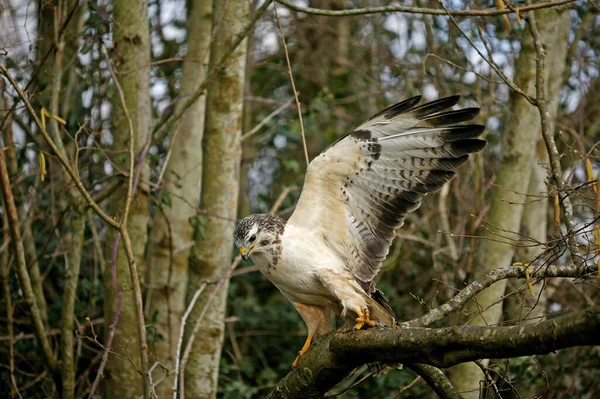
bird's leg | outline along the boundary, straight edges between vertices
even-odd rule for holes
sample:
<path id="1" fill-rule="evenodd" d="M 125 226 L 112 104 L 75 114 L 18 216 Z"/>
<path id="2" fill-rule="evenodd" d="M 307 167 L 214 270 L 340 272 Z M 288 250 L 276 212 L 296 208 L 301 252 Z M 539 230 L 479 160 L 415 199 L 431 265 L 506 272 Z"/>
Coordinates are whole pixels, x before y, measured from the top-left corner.
<path id="1" fill-rule="evenodd" d="M 315 337 L 330 330 L 330 328 L 327 328 L 329 319 L 330 313 L 327 309 L 317 306 L 304 304 L 292 301 L 292 303 L 302 317 L 306 324 L 308 332 L 306 341 L 292 365 L 294 367 L 296 367 L 300 358 L 309 348 Z"/>
<path id="2" fill-rule="evenodd" d="M 368 308 L 366 308 L 361 311 L 358 311 L 357 313 L 359 317 L 357 318 L 356 319 L 356 323 L 353 328 L 353 330 L 360 330 L 365 324 L 372 327 L 376 326 L 376 322 L 372 321 L 369 316 L 369 312 Z"/>
<path id="3" fill-rule="evenodd" d="M 292 365 L 292 367 L 296 367 L 300 358 L 309 348 L 311 344 L 313 339 L 313 335 L 308 335 L 308 336 L 303 347 L 302 348 L 298 353 L 298 354 Z"/>

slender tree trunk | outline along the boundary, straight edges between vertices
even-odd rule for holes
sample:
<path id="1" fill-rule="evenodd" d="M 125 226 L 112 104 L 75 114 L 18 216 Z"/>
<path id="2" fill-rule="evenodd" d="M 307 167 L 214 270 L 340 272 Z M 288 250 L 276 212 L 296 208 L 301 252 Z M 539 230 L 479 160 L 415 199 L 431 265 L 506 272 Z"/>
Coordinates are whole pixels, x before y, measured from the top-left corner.
<path id="1" fill-rule="evenodd" d="M 118 75 L 125 100 L 125 104 L 133 127 L 135 148 L 136 168 L 140 167 L 137 163 L 138 154 L 146 144 L 150 132 L 151 108 L 149 93 L 150 83 L 150 48 L 147 0 L 118 0 L 113 3 L 113 48 L 112 61 L 122 71 L 136 70 L 132 73 Z M 107 329 L 112 323 L 117 308 L 116 293 L 112 283 L 112 268 L 116 268 L 118 287 L 122 295 L 122 308 L 111 349 L 125 356 L 111 356 L 106 367 L 105 388 L 105 398 L 135 398 L 143 394 L 140 359 L 137 322 L 134 295 L 128 263 L 122 240 L 117 253 L 116 262 L 113 266 L 112 252 L 116 234 L 112 229 L 107 237 L 106 248 L 110 267 L 106 268 L 104 277 L 105 301 L 105 322 Z M 139 189 L 131 204 L 127 226 L 132 245 L 132 251 L 137 263 L 140 280 L 144 275 L 144 252 L 147 241 L 148 211 L 148 200 L 146 194 Z M 121 170 L 128 171 L 129 123 L 121 103 L 118 91 L 114 87 L 112 98 L 113 125 L 112 133 L 115 150 L 122 151 L 112 159 Z M 113 196 L 110 205 L 110 213 L 121 219 L 124 209 L 127 188 L 125 182 Z M 142 182 L 148 178 L 148 167 L 143 165 L 141 175 Z"/>
<path id="2" fill-rule="evenodd" d="M 78 5 L 77 0 L 44 2 L 40 13 L 41 18 L 38 24 L 39 36 L 37 59 L 40 64 L 44 61 L 38 81 L 45 93 L 40 98 L 41 105 L 47 109 L 50 115 L 64 117 L 60 110 L 65 109 L 64 84 L 69 80 L 67 76 L 75 75 L 76 56 L 83 25 L 83 17 L 85 13 L 85 6 Z M 60 353 L 61 397 L 67 399 L 75 397 L 75 377 L 77 368 L 74 355 L 74 329 L 75 307 L 82 255 L 86 215 L 86 210 L 83 199 L 67 174 L 63 172 L 62 177 L 67 188 L 67 193 L 59 193 L 57 203 L 71 210 L 67 225 L 68 233 L 59 238 L 64 254 L 65 270 L 60 323 Z M 37 256 L 30 223 L 26 223 L 24 245 L 31 265 L 29 266 L 34 290 L 41 290 L 41 282 L 36 282 L 39 278 L 39 271 L 37 265 Z M 48 119 L 48 128 L 60 152 L 68 159 L 70 158 L 63 141 L 63 135 L 55 119 Z M 59 27 L 65 23 L 72 10 L 74 10 L 70 22 L 62 35 L 59 34 Z M 60 174 L 56 173 L 53 178 L 60 179 Z M 49 51 L 53 43 L 54 49 Z M 45 304 L 41 310 L 45 312 Z"/>
<path id="3" fill-rule="evenodd" d="M 75 361 L 74 350 L 74 330 L 75 304 L 77 297 L 77 288 L 79 279 L 82 256 L 86 216 L 86 209 L 83 205 L 83 200 L 78 193 L 71 193 L 74 200 L 74 208 L 69 225 L 69 237 L 62 240 L 64 245 L 68 245 L 69 250 L 66 253 L 66 267 L 65 284 L 63 294 L 63 301 L 60 325 L 61 331 L 60 350 L 62 385 L 62 399 L 75 399 L 75 378 L 77 374 L 77 365 Z"/>
<path id="4" fill-rule="evenodd" d="M 538 110 L 517 93 L 511 91 L 510 112 L 502 141 L 502 156 L 496 180 L 496 188 L 493 193 L 489 212 L 485 222 L 489 230 L 481 233 L 486 239 L 481 240 L 474 264 L 477 268 L 475 277 L 480 276 L 492 268 L 510 265 L 515 254 L 515 246 L 494 240 L 502 236 L 518 243 L 519 235 L 506 232 L 519 232 L 522 226 L 523 204 L 526 198 L 521 193 L 528 192 L 532 171 L 537 161 L 535 144 L 539 139 L 541 128 Z M 536 12 L 539 27 L 548 54 L 547 67 L 552 68 L 565 63 L 570 18 L 568 12 L 552 10 Z M 502 319 L 502 297 L 506 288 L 506 280 L 493 285 L 477 296 L 477 300 L 470 303 L 468 307 L 470 317 L 475 317 L 470 324 L 477 325 L 495 325 Z M 535 94 L 536 54 L 532 39 L 527 30 L 523 30 L 522 50 L 517 61 L 515 82 L 523 90 L 531 95 Z M 451 380 L 466 398 L 479 398 L 480 381 L 484 379 L 482 372 L 475 363 L 465 363 L 453 368 Z M 548 98 L 558 97 L 558 91 L 555 84 L 548 93 Z"/>
<path id="5" fill-rule="evenodd" d="M 198 194 L 202 176 L 202 139 L 204 132 L 205 106 L 205 97 L 201 96 L 186 112 L 179 123 L 173 137 L 171 160 L 166 167 L 163 188 L 171 198 L 171 206 L 164 206 L 154 219 L 151 237 L 148 280 L 149 291 L 147 308 L 151 317 L 155 320 L 153 326 L 161 338 L 152 344 L 155 360 L 171 371 L 169 377 L 157 387 L 157 396 L 164 399 L 171 395 L 174 364 L 182 317 L 186 306 L 186 295 L 190 249 L 194 239 L 191 219 L 197 215 L 194 207 L 198 201 Z M 192 93 L 204 78 L 209 57 L 211 25 L 212 0 L 188 0 L 187 19 L 188 34 L 187 45 L 188 50 L 181 80 L 182 96 Z"/>
<path id="6" fill-rule="evenodd" d="M 210 85 L 207 93 L 205 132 L 203 144 L 204 152 L 201 203 L 201 207 L 207 211 L 205 235 L 198 234 L 190 262 L 190 282 L 188 290 L 188 298 L 204 280 L 216 280 L 222 277 L 231 260 L 238 197 L 241 154 L 241 129 L 246 56 L 246 46 L 243 42 L 230 58 L 222 71 Z M 228 284 L 224 284 L 209 307 L 196 337 L 186 370 L 185 379 L 186 396 L 196 398 L 216 398 L 219 363 L 223 338 L 225 309 Z M 239 33 L 249 18 L 249 2 L 245 0 L 230 0 L 226 2 L 215 0 L 213 4 L 213 26 L 221 25 L 219 32 L 211 46 L 210 64 L 219 60 L 235 35 Z M 207 289 L 199 301 L 189 323 L 191 327 L 206 304 L 211 289 Z"/>

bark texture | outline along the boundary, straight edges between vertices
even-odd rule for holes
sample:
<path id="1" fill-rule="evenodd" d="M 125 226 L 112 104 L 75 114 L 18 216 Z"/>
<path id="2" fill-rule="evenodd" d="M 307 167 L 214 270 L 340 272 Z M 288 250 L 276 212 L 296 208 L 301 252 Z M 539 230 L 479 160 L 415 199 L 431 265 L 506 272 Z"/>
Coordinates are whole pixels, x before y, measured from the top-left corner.
<path id="1" fill-rule="evenodd" d="M 280 381 L 269 398 L 286 399 L 300 398 L 305 399 L 320 398 L 358 365 L 375 362 L 428 364 L 440 367 L 447 367 L 463 362 L 484 358 L 499 357 L 506 358 L 547 353 L 564 348 L 576 346 L 593 345 L 600 343 L 600 336 L 594 332 L 600 327 L 600 307 L 596 306 L 583 311 L 567 314 L 535 325 L 502 327 L 462 326 L 434 329 L 425 328 L 371 329 L 353 332 L 347 327 L 325 336 L 301 358 L 299 365 Z"/>
<path id="2" fill-rule="evenodd" d="M 147 0 L 120 0 L 113 3 L 113 48 L 112 61 L 122 72 L 136 69 L 135 73 L 119 75 L 119 82 L 123 91 L 126 107 L 133 126 L 136 160 L 140 151 L 146 143 L 151 123 L 151 114 L 149 90 L 150 86 L 150 49 Z M 121 240 L 116 259 L 117 282 L 122 295 L 122 310 L 113 341 L 113 349 L 125 356 L 111 356 L 107 364 L 105 380 L 105 396 L 113 398 L 133 398 L 143 394 L 142 380 L 139 373 L 140 365 L 139 344 L 136 339 L 138 332 L 134 296 L 127 258 Z M 145 193 L 139 190 L 131 205 L 127 224 L 133 252 L 141 280 L 144 273 L 144 250 L 147 242 L 148 210 L 148 201 Z M 113 127 L 112 132 L 114 149 L 122 151 L 112 159 L 123 172 L 128 170 L 129 123 L 120 101 L 116 88 L 112 97 Z M 116 294 L 112 284 L 112 265 L 105 270 L 104 280 L 105 298 L 105 323 L 108 328 L 112 324 L 116 309 Z M 110 205 L 110 213 L 120 219 L 123 214 L 127 190 L 126 179 L 120 177 L 124 182 L 113 196 Z M 115 231 L 111 229 L 106 242 L 107 259 L 112 259 L 112 247 L 115 240 Z M 143 166 L 141 181 L 148 178 L 147 167 Z"/>
<path id="3" fill-rule="evenodd" d="M 528 192 L 532 171 L 537 162 L 535 143 L 539 140 L 541 128 L 539 111 L 517 92 L 511 92 L 510 111 L 502 141 L 502 155 L 491 201 L 490 209 L 485 222 L 489 229 L 481 233 L 487 238 L 481 241 L 474 264 L 483 266 L 474 273 L 480 275 L 486 272 L 485 265 L 503 265 L 512 263 L 515 252 L 515 245 L 519 244 L 520 236 L 509 232 L 520 232 L 523 213 L 524 192 Z M 553 9 L 536 12 L 540 33 L 544 40 L 548 54 L 547 64 L 548 68 L 564 68 L 568 41 L 569 15 L 567 11 L 558 11 Z M 477 296 L 477 300 L 469 304 L 468 309 L 471 316 L 479 315 L 472 320 L 472 325 L 494 325 L 502 319 L 502 303 L 501 298 L 506 288 L 506 280 L 495 284 Z M 532 38 L 524 29 L 521 52 L 516 64 L 515 83 L 525 92 L 531 95 L 535 95 L 536 54 Z M 479 398 L 479 383 L 484 377 L 479 367 L 472 363 L 461 365 L 453 370 L 451 380 L 466 398 Z M 558 92 L 556 82 L 547 92 L 549 98 L 558 97 Z M 513 240 L 509 244 L 493 240 Z"/>
<path id="4" fill-rule="evenodd" d="M 166 398 L 171 395 L 174 364 L 182 317 L 186 306 L 186 295 L 190 249 L 193 243 L 193 229 L 190 219 L 196 216 L 195 206 L 198 202 L 200 185 L 202 174 L 202 141 L 204 130 L 205 108 L 205 96 L 201 96 L 185 113 L 172 137 L 172 145 L 171 162 L 167 165 L 162 188 L 171 199 L 171 206 L 163 206 L 162 212 L 158 213 L 153 222 L 149 252 L 148 292 L 147 303 L 149 314 L 154 320 L 153 326 L 159 338 L 150 345 L 153 349 L 151 363 L 158 361 L 170 371 L 170 375 L 156 388 L 157 396 Z M 212 0 L 190 0 L 187 8 L 188 49 L 181 79 L 182 97 L 192 93 L 204 79 L 209 58 Z M 158 375 L 152 378 L 157 381 Z"/>
<path id="5" fill-rule="evenodd" d="M 203 143 L 204 154 L 202 180 L 201 208 L 208 212 L 205 221 L 205 234 L 198 234 L 190 262 L 190 278 L 188 297 L 192 295 L 204 280 L 218 280 L 232 260 L 233 238 L 238 199 L 241 152 L 241 136 L 243 97 L 247 46 L 242 42 L 207 89 L 205 132 Z M 207 311 L 197 335 L 185 374 L 185 396 L 197 398 L 216 398 L 219 364 L 224 328 L 223 324 L 228 284 L 224 284 Z M 236 35 L 241 32 L 249 19 L 249 3 L 245 0 L 232 0 L 225 2 L 214 0 L 213 5 L 213 29 L 219 29 L 211 46 L 210 62 L 211 67 L 220 59 Z M 214 285 L 205 290 L 188 322 L 188 326 L 192 327 L 203 308 Z"/>

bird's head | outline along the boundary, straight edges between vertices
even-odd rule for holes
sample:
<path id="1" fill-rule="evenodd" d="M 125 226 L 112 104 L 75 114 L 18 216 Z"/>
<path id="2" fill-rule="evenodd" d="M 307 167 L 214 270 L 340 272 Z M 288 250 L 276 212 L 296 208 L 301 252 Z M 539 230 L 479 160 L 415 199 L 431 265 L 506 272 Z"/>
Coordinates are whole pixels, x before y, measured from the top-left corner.
<path id="1" fill-rule="evenodd" d="M 241 220 L 236 229 L 234 235 L 234 240 L 235 244 L 239 249 L 242 257 L 245 261 L 253 254 L 265 253 L 266 249 L 278 243 L 285 226 L 285 221 L 276 215 L 268 214 L 253 214 Z"/>

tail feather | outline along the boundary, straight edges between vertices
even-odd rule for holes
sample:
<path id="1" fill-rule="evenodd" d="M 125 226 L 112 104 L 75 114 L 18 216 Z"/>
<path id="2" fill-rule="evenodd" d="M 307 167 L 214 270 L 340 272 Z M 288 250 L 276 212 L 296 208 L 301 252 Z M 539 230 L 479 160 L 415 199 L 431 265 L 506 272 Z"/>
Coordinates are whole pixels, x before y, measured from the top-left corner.
<path id="1" fill-rule="evenodd" d="M 370 309 L 372 319 L 381 323 L 388 327 L 394 328 L 398 326 L 398 324 L 395 313 L 389 304 L 389 302 L 382 291 L 372 282 L 372 289 L 369 304 L 369 311 Z M 367 364 L 371 373 L 376 377 L 383 374 L 387 374 L 389 370 L 394 368 L 398 369 L 402 369 L 402 364 L 398 363 L 389 364 L 378 362 Z"/>
<path id="2" fill-rule="evenodd" d="M 368 303 L 370 315 L 372 320 L 380 323 L 388 327 L 393 327 L 397 325 L 396 316 L 383 292 L 373 283 L 372 284 L 370 296 Z"/>

